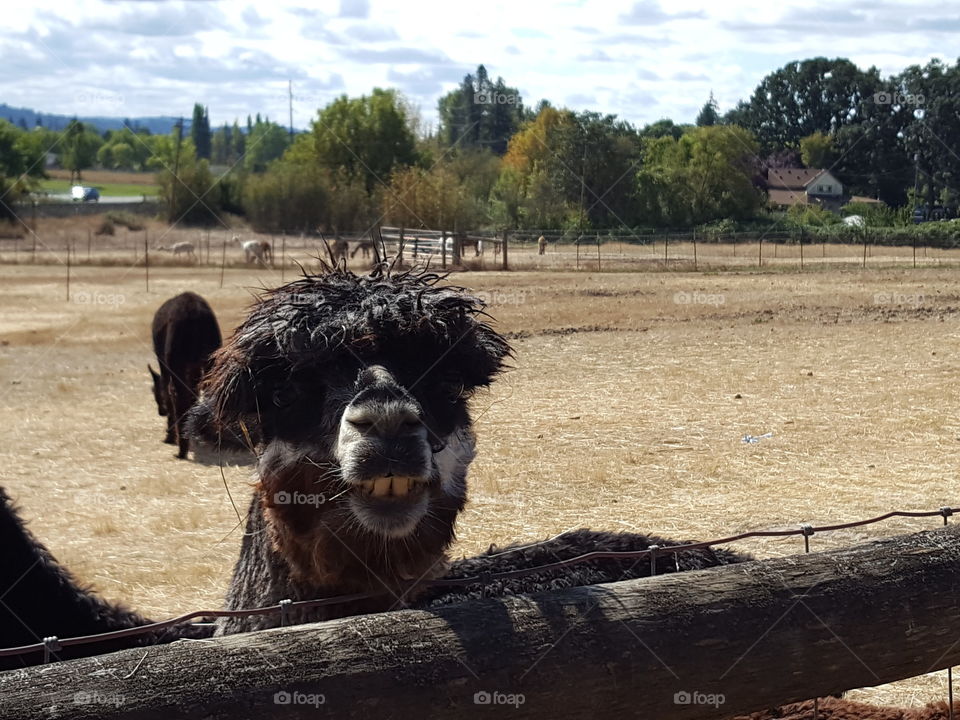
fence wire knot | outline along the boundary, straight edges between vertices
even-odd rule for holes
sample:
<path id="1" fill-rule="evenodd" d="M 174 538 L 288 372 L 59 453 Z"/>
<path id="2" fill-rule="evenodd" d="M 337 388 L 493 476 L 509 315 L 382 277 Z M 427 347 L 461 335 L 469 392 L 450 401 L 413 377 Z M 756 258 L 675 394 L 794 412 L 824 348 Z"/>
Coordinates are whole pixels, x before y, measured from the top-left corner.
<path id="1" fill-rule="evenodd" d="M 287 626 L 290 620 L 289 616 L 292 603 L 292 599 L 281 599 L 278 604 L 280 611 L 281 619 L 280 617 L 281 626 Z"/>
<path id="2" fill-rule="evenodd" d="M 58 637 L 56 636 L 43 637 L 44 653 L 44 663 L 49 662 L 51 655 L 58 652 L 62 651 L 62 646 Z"/>

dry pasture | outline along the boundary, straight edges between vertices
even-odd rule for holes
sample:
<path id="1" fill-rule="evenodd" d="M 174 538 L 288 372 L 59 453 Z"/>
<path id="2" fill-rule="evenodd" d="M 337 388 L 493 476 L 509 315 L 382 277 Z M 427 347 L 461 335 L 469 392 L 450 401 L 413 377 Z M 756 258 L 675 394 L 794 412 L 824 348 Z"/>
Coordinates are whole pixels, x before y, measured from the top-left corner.
<path id="1" fill-rule="evenodd" d="M 927 510 L 960 503 L 956 487 L 958 340 L 960 336 L 960 280 L 947 268 L 891 269 L 707 273 L 471 272 L 451 278 L 484 294 L 500 330 L 515 337 L 515 368 L 473 403 L 481 446 L 471 476 L 471 502 L 460 521 L 457 553 L 473 553 L 494 542 L 537 540 L 577 526 L 650 532 L 680 539 L 707 539 L 747 530 L 862 519 L 894 509 Z M 222 290 L 218 268 L 154 267 L 148 294 L 140 268 L 75 266 L 70 300 L 66 299 L 61 265 L 0 265 L 0 416 L 6 440 L 0 448 L 0 483 L 18 500 L 32 528 L 64 563 L 106 595 L 158 617 L 219 606 L 240 541 L 237 511 L 246 505 L 250 468 L 219 468 L 175 460 L 173 447 L 161 443 L 164 422 L 156 413 L 145 365 L 153 360 L 148 327 L 154 310 L 165 298 L 189 288 L 206 296 L 214 307 L 226 335 L 241 318 L 253 288 L 277 284 L 280 272 L 268 269 L 227 269 Z M 944 697 L 945 675 L 940 673 L 856 694 L 880 702 L 915 704 Z M 813 550 L 937 526 L 939 519 L 890 522 L 811 538 Z M 744 542 L 739 548 L 769 557 L 803 551 L 801 538 Z M 767 433 L 774 436 L 749 445 L 742 436 Z"/>

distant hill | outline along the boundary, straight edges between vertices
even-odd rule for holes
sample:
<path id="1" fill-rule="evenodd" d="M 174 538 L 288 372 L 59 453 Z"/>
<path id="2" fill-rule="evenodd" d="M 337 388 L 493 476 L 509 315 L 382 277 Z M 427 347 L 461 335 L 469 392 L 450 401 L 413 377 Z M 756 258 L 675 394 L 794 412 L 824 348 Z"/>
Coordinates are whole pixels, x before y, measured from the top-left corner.
<path id="1" fill-rule="evenodd" d="M 166 134 L 171 132 L 174 124 L 179 118 L 170 116 L 159 116 L 126 118 L 97 116 L 77 116 L 78 120 L 94 127 L 100 132 L 120 129 L 126 125 L 135 129 L 141 128 L 146 129 L 152 134 Z M 16 125 L 31 128 L 36 126 L 38 117 L 42 126 L 55 130 L 63 130 L 75 116 L 63 115 L 37 112 L 31 109 L 13 107 L 0 102 L 0 117 Z M 184 132 L 189 133 L 191 122 L 190 115 L 184 117 Z"/>

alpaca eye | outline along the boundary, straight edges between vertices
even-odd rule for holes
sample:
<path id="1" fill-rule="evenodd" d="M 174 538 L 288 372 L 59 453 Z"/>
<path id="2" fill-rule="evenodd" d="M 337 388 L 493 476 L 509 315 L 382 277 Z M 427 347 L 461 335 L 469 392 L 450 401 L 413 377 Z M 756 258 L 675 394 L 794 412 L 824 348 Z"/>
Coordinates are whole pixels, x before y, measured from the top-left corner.
<path id="1" fill-rule="evenodd" d="M 277 407 L 286 407 L 292 404 L 296 399 L 296 391 L 290 387 L 284 387 L 273 392 L 272 399 L 273 404 Z"/>

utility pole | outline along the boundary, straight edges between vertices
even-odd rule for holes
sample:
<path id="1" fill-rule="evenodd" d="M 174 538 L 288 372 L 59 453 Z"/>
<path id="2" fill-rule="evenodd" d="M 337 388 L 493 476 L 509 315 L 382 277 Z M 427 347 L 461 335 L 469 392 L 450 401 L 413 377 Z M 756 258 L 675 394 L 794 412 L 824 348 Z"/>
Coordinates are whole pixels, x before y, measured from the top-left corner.
<path id="1" fill-rule="evenodd" d="M 171 178 L 170 191 L 170 218 L 172 222 L 176 206 L 175 197 L 177 190 L 177 183 L 179 180 L 179 163 L 184 123 L 182 115 L 174 126 L 177 132 L 174 163 L 173 178 Z"/>
<path id="2" fill-rule="evenodd" d="M 292 83 L 292 79 L 288 79 L 288 89 L 289 111 L 289 134 L 292 140 L 294 135 L 293 120 L 293 100 Z"/>
<path id="3" fill-rule="evenodd" d="M 918 206 L 919 196 L 919 163 L 918 165 L 919 152 L 914 152 L 915 172 L 914 195 L 914 219 L 915 219 Z"/>

